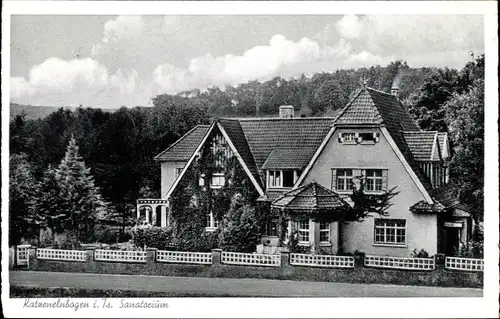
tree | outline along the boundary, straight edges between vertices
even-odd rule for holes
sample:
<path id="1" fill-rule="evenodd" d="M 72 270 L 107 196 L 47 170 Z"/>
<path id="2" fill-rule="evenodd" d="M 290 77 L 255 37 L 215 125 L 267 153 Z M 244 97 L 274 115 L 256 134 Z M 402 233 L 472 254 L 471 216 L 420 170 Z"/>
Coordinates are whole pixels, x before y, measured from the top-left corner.
<path id="1" fill-rule="evenodd" d="M 454 146 L 454 155 L 450 164 L 450 177 L 451 181 L 459 191 L 459 197 L 462 202 L 474 208 L 476 221 L 482 221 L 483 217 L 484 201 L 483 197 L 484 181 L 484 79 L 476 79 L 468 92 L 460 93 L 455 93 L 451 98 L 444 106 L 446 113 L 446 120 L 449 130 L 450 138 Z"/>
<path id="2" fill-rule="evenodd" d="M 9 193 L 9 245 L 16 245 L 20 243 L 22 239 L 30 239 L 38 234 L 39 229 L 43 226 L 43 220 L 36 210 L 34 209 L 36 201 L 36 182 L 32 174 L 32 169 L 30 164 L 27 160 L 27 154 L 14 154 L 10 156 Z"/>
<path id="3" fill-rule="evenodd" d="M 99 188 L 95 186 L 94 179 L 90 172 L 90 169 L 86 168 L 83 160 L 79 154 L 75 139 L 71 137 L 65 156 L 58 167 L 55 171 L 55 178 L 60 187 L 62 200 L 62 208 L 65 212 L 65 228 L 71 233 L 73 244 L 76 244 L 81 240 L 85 241 L 88 237 L 92 235 L 97 213 L 99 209 L 103 209 L 105 206 L 100 194 Z"/>
<path id="4" fill-rule="evenodd" d="M 223 224 L 223 228 L 220 234 L 220 247 L 229 251 L 244 252 L 253 252 L 260 238 L 260 234 L 259 227 L 257 223 L 257 215 L 254 207 L 246 203 L 242 195 L 237 194 L 232 197 L 230 209 L 224 217 Z"/>

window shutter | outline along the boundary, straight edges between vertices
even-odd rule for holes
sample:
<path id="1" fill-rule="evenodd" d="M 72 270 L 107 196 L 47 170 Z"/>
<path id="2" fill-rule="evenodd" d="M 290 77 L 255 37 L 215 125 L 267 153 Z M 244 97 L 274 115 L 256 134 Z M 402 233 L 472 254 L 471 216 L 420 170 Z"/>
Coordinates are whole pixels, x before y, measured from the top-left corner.
<path id="1" fill-rule="evenodd" d="M 376 132 L 375 134 L 374 132 L 374 140 L 376 143 L 379 142 L 380 138 L 380 133 Z"/>
<path id="2" fill-rule="evenodd" d="M 343 143 L 344 140 L 343 137 L 342 133 L 339 133 L 338 135 L 338 139 L 339 143 Z"/>
<path id="3" fill-rule="evenodd" d="M 359 134 L 360 133 L 355 133 L 355 138 L 357 143 L 361 143 L 362 139 Z"/>
<path id="4" fill-rule="evenodd" d="M 332 190 L 336 190 L 336 185 L 337 175 L 337 171 L 336 169 L 332 169 L 332 183 L 331 188 Z"/>
<path id="5" fill-rule="evenodd" d="M 387 191 L 388 189 L 388 170 L 384 169 L 383 171 L 382 169 L 382 187 L 384 191 Z"/>

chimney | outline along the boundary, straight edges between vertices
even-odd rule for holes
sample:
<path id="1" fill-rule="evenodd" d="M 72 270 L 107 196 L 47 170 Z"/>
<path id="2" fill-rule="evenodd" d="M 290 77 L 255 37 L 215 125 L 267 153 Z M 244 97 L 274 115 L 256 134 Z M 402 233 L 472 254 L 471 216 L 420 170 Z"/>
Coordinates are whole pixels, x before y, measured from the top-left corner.
<path id="1" fill-rule="evenodd" d="M 294 118 L 294 109 L 293 105 L 283 105 L 279 107 L 279 118 Z"/>
<path id="2" fill-rule="evenodd" d="M 391 95 L 395 96 L 397 99 L 399 96 L 399 88 L 395 86 L 394 85 L 391 89 Z"/>

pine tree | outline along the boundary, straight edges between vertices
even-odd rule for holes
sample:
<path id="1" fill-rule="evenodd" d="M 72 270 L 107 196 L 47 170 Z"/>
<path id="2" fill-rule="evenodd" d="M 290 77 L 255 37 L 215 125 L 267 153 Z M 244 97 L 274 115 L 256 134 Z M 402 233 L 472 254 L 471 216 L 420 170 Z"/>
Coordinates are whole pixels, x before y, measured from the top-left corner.
<path id="1" fill-rule="evenodd" d="M 62 202 L 59 207 L 64 211 L 65 217 L 64 227 L 69 231 L 74 245 L 81 240 L 85 241 L 92 236 L 95 222 L 96 222 L 98 211 L 106 205 L 103 201 L 100 194 L 99 188 L 95 186 L 94 179 L 79 153 L 74 137 L 71 138 L 64 157 L 55 172 L 55 178 L 61 191 L 61 196 Z"/>
<path id="2" fill-rule="evenodd" d="M 34 208 L 36 201 L 36 183 L 32 173 L 32 169 L 30 164 L 27 160 L 26 154 L 14 154 L 10 156 L 9 196 L 9 245 L 16 245 L 20 243 L 22 239 L 29 239 L 37 235 L 39 230 L 43 224 L 43 220 Z"/>

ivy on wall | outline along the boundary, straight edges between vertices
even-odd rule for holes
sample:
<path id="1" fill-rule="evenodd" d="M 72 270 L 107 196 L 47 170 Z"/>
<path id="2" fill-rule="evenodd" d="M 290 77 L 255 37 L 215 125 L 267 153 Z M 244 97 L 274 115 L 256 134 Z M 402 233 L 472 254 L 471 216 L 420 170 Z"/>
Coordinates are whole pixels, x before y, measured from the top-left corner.
<path id="1" fill-rule="evenodd" d="M 212 212 L 214 219 L 219 222 L 219 229 L 227 226 L 229 218 L 225 218 L 230 210 L 232 199 L 236 196 L 240 197 L 241 207 L 248 206 L 255 210 L 252 214 L 245 212 L 246 223 L 249 223 L 248 216 L 254 216 L 255 227 L 249 227 L 253 230 L 247 241 L 246 246 L 258 244 L 261 234 L 264 229 L 266 212 L 257 201 L 259 194 L 234 155 L 228 158 L 223 157 L 224 150 L 219 150 L 214 153 L 207 142 L 200 151 L 200 156 L 197 156 L 180 181 L 170 198 L 172 222 L 174 231 L 174 237 L 179 249 L 190 251 L 207 251 L 219 247 L 222 237 L 219 230 L 208 232 L 204 229 L 207 225 L 207 215 Z M 213 174 L 218 172 L 224 172 L 225 180 L 225 185 L 218 189 L 211 188 L 210 184 Z M 207 140 L 210 142 L 217 132 L 215 129 Z M 214 160 L 221 157 L 225 160 L 221 161 Z M 200 187 L 200 179 L 204 181 Z M 222 167 L 216 164 L 222 162 Z"/>

